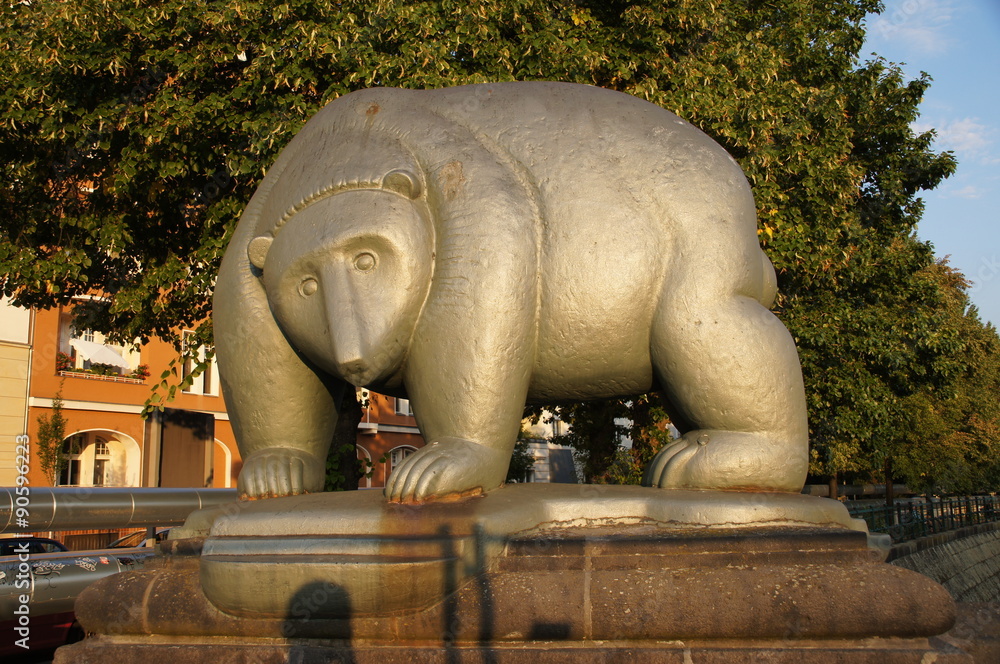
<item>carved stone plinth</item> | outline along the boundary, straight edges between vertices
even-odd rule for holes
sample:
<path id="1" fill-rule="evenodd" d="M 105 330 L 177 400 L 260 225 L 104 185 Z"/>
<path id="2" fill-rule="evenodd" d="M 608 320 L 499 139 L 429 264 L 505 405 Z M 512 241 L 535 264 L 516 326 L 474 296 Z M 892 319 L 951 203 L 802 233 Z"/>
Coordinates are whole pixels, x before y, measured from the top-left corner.
<path id="1" fill-rule="evenodd" d="M 145 571 L 118 575 L 93 585 L 78 599 L 77 616 L 92 638 L 58 650 L 55 662 L 114 664 L 139 661 L 299 663 L 546 662 L 839 662 L 918 664 L 931 653 L 939 664 L 969 664 L 969 657 L 933 639 L 953 625 L 956 607 L 944 588 L 922 575 L 882 563 L 882 553 L 869 548 L 866 534 L 827 519 L 827 523 L 770 522 L 768 502 L 805 499 L 805 506 L 843 510 L 835 501 L 795 496 L 741 496 L 747 510 L 730 522 L 707 524 L 634 517 L 603 524 L 593 509 L 579 509 L 589 516 L 546 523 L 504 537 L 477 516 L 492 512 L 490 503 L 443 505 L 435 518 L 409 518 L 416 553 L 406 554 L 399 531 L 391 552 L 377 553 L 373 535 L 358 535 L 354 561 L 321 546 L 302 520 L 299 539 L 262 532 L 259 537 L 273 546 L 261 558 L 275 557 L 275 542 L 285 541 L 291 554 L 277 565 L 322 570 L 327 578 L 284 576 L 252 561 L 249 530 L 238 536 L 244 551 L 214 546 L 244 515 L 229 515 L 227 524 L 216 523 L 209 537 L 171 541 L 162 557 Z M 241 616 L 221 610 L 204 592 L 213 565 L 231 564 L 246 588 L 262 588 L 261 575 L 272 585 L 300 577 L 300 585 L 276 590 Z M 356 609 L 353 599 L 362 589 L 354 572 L 367 564 L 373 579 L 390 579 L 378 566 L 398 567 L 391 587 L 436 583 L 404 594 L 421 600 L 418 608 Z M 633 499 L 633 487 L 602 489 L 599 494 L 619 511 Z M 658 500 L 675 501 L 674 515 L 682 515 L 686 497 L 646 488 Z M 249 507 L 255 514 L 269 504 L 287 516 L 296 503 L 277 500 Z M 267 604 L 287 590 L 287 602 L 279 612 Z M 410 578 L 400 563 L 419 562 Z M 752 512 L 769 523 L 753 525 Z M 371 597 L 391 595 L 374 587 Z M 317 496 L 300 503 L 315 508 Z M 348 565 L 339 578 L 337 564 Z"/>

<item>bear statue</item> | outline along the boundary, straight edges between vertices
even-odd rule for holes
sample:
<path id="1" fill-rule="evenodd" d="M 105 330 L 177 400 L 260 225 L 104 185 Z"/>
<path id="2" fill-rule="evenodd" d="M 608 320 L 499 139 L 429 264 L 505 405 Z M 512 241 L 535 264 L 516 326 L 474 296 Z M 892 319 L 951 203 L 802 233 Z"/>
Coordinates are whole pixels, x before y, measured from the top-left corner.
<path id="1" fill-rule="evenodd" d="M 319 111 L 282 151 L 245 210 L 224 259 L 216 286 L 214 324 L 224 393 L 244 464 L 237 483 L 244 499 L 321 491 L 327 454 L 344 390 L 356 386 L 410 399 L 426 445 L 398 466 L 388 480 L 384 495 L 393 502 L 420 502 L 489 491 L 503 484 L 526 403 L 554 403 L 658 392 L 682 436 L 659 452 L 646 472 L 645 484 L 664 488 L 799 492 L 807 470 L 807 421 L 801 372 L 793 339 L 769 309 L 776 291 L 775 273 L 757 241 L 755 207 L 748 183 L 736 162 L 706 134 L 664 109 L 626 94 L 578 84 L 515 81 L 432 90 L 372 89 L 346 94 Z"/>

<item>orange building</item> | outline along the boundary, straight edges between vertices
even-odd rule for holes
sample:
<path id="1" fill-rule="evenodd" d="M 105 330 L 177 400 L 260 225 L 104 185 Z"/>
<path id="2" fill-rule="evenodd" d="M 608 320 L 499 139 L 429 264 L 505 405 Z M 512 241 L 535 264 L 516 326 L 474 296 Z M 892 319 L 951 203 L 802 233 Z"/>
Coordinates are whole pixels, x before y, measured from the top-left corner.
<path id="1" fill-rule="evenodd" d="M 66 425 L 63 453 L 66 465 L 55 484 L 66 486 L 234 487 L 242 464 L 221 392 L 217 369 L 213 361 L 185 392 L 179 392 L 164 410 L 144 419 L 141 414 L 154 384 L 178 354 L 171 345 L 157 339 L 136 349 L 108 344 L 100 335 L 73 325 L 72 307 L 28 312 L 0 304 L 0 485 L 9 486 L 14 482 L 13 462 L 16 437 L 26 433 L 33 443 L 38 440 L 39 417 L 51 417 L 54 398 L 60 394 Z M 360 483 L 362 487 L 380 487 L 393 466 L 424 444 L 406 400 L 363 391 L 368 403 L 358 434 L 358 456 L 371 462 L 371 474 Z M 33 486 L 46 486 L 51 483 L 33 457 L 28 477 Z M 191 368 L 180 367 L 181 375 Z"/>
<path id="2" fill-rule="evenodd" d="M 360 459 L 369 463 L 370 476 L 360 482 L 361 488 L 383 487 L 390 472 L 404 459 L 425 443 L 418 429 L 408 400 L 383 395 L 366 390 L 362 390 L 359 396 L 366 410 L 359 426 L 357 445 Z"/>

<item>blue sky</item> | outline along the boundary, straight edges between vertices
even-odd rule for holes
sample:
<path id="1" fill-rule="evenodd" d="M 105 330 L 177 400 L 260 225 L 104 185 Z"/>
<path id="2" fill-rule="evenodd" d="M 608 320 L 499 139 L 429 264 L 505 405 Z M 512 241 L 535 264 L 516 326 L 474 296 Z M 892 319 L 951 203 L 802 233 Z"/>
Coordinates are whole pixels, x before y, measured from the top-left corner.
<path id="1" fill-rule="evenodd" d="M 1000 327 L 1000 0 L 885 0 L 885 12 L 868 18 L 868 39 L 861 56 L 866 60 L 872 52 L 901 65 L 908 78 L 915 78 L 925 70 L 934 80 L 924 99 L 915 128 L 921 131 L 933 128 L 937 133 L 935 149 L 954 151 L 959 163 L 957 172 L 934 191 L 920 193 L 927 207 L 918 228 L 919 237 L 932 243 L 939 258 L 950 254 L 950 262 L 974 282 L 969 295 L 983 318 Z"/>

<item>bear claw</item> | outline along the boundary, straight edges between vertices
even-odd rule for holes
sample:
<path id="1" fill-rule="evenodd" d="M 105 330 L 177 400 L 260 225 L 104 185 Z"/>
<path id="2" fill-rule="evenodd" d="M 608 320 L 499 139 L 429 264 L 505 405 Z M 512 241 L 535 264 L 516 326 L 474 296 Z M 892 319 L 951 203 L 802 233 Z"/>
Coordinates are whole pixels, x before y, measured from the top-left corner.
<path id="1" fill-rule="evenodd" d="M 238 480 L 238 494 L 242 500 L 295 495 L 322 490 L 324 478 L 322 472 L 326 465 L 314 456 L 300 450 L 285 448 L 269 448 L 252 453 L 246 458 Z"/>
<path id="2" fill-rule="evenodd" d="M 393 471 L 386 484 L 385 495 L 390 502 L 417 503 L 432 500 L 437 501 L 480 494 L 501 485 L 505 478 L 508 454 L 504 451 L 498 451 L 474 442 L 458 439 L 445 439 L 432 442 L 406 459 Z"/>
<path id="3" fill-rule="evenodd" d="M 798 454 L 799 446 L 782 442 L 782 436 L 763 433 L 694 430 L 687 433 L 658 452 L 645 470 L 643 485 L 670 489 L 734 490 L 757 491 L 798 491 L 808 463 L 806 454 Z M 776 467 L 784 472 L 775 472 Z"/>

